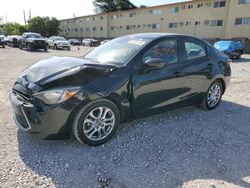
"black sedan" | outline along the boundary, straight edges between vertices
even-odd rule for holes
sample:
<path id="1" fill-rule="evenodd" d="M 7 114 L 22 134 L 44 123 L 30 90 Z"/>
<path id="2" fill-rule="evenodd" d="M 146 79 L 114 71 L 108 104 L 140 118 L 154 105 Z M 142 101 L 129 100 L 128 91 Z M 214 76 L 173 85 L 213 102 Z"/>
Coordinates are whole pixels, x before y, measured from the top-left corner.
<path id="1" fill-rule="evenodd" d="M 76 46 L 80 46 L 81 44 L 79 40 L 75 39 L 71 39 L 67 40 L 69 41 L 71 45 Z"/>
<path id="2" fill-rule="evenodd" d="M 229 84 L 231 74 L 230 59 L 217 51 L 213 46 L 202 40 L 189 36 L 161 33 L 150 33 L 146 34 L 137 34 L 120 37 L 104 44 L 87 54 L 83 59 L 67 57 L 54 57 L 40 61 L 23 71 L 18 77 L 10 94 L 10 98 L 14 112 L 14 119 L 18 127 L 26 132 L 35 133 L 44 138 L 51 139 L 60 136 L 68 136 L 72 132 L 79 142 L 91 145 L 102 144 L 112 137 L 120 124 L 140 116 L 188 105 L 199 103 L 206 109 L 210 110 L 214 109 L 219 105 L 221 98 Z"/>

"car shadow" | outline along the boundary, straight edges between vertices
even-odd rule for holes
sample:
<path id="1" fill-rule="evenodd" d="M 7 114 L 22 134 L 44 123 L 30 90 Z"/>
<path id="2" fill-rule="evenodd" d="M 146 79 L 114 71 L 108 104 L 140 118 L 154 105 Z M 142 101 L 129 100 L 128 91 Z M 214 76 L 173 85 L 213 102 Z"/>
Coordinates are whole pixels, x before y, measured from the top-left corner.
<path id="1" fill-rule="evenodd" d="M 75 140 L 54 141 L 40 140 L 31 135 L 18 131 L 18 145 L 20 157 L 24 163 L 38 175 L 50 177 L 57 187 L 97 187 L 108 179 L 111 186 L 116 188 L 143 187 L 187 187 L 191 182 L 191 186 L 199 181 L 209 181 L 208 184 L 212 186 L 212 181 L 218 180 L 220 184 L 228 184 L 241 187 L 250 187 L 250 183 L 245 180 L 250 174 L 250 108 L 242 105 L 226 101 L 222 101 L 221 105 L 217 109 L 210 111 L 206 111 L 194 106 L 184 108 L 155 115 L 130 122 L 121 126 L 120 127 L 115 137 L 108 142 L 100 146 L 92 147 L 85 145 L 81 145 Z"/>

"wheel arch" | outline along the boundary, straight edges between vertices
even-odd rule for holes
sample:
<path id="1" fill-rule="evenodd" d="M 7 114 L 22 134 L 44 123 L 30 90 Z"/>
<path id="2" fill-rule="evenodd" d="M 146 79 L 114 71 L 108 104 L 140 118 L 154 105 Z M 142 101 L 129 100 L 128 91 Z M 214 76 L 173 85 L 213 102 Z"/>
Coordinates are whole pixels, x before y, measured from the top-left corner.
<path id="1" fill-rule="evenodd" d="M 224 80 L 221 78 L 217 78 L 214 80 L 220 82 L 223 88 L 223 93 L 221 94 L 224 94 L 226 89 L 226 85 Z"/>
<path id="2" fill-rule="evenodd" d="M 103 99 L 107 100 L 115 104 L 119 111 L 120 119 L 119 125 L 121 123 L 127 122 L 125 121 L 129 118 L 130 118 L 131 115 L 130 110 L 130 106 L 127 106 L 125 107 L 120 100 L 115 97 L 114 97 L 111 95 L 108 96 L 104 97 L 99 96 L 95 96 L 93 100 L 93 97 L 92 99 L 88 98 L 87 100 L 84 100 L 75 107 L 71 112 L 67 121 L 66 126 L 65 124 L 65 129 L 69 131 L 72 129 L 73 123 L 78 114 L 82 109 L 85 106 L 92 102 L 97 101 Z"/>

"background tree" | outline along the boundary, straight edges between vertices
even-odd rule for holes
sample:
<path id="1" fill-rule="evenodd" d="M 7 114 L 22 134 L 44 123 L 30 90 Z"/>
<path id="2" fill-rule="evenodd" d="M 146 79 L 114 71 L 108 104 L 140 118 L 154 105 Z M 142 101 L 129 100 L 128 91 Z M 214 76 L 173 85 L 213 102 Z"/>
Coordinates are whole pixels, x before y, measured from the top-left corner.
<path id="1" fill-rule="evenodd" d="M 94 0 L 93 3 L 94 6 L 97 13 L 105 13 L 115 11 L 124 10 L 128 10 L 138 8 L 128 0 Z"/>
<path id="2" fill-rule="evenodd" d="M 140 5 L 139 8 L 147 8 L 147 6 L 145 5 Z"/>
<path id="3" fill-rule="evenodd" d="M 58 35 L 60 30 L 59 28 L 60 24 L 60 23 L 56 18 L 52 17 L 51 19 L 48 17 L 42 17 L 36 16 L 38 17 L 31 18 L 28 22 L 28 23 L 27 27 L 28 31 L 40 33 L 43 36 L 48 37 L 54 35 Z"/>
<path id="4" fill-rule="evenodd" d="M 16 23 L 7 23 L 3 25 L 3 29 L 2 29 L 5 35 L 21 35 L 22 33 L 27 31 L 27 28 L 24 26 L 20 24 Z"/>

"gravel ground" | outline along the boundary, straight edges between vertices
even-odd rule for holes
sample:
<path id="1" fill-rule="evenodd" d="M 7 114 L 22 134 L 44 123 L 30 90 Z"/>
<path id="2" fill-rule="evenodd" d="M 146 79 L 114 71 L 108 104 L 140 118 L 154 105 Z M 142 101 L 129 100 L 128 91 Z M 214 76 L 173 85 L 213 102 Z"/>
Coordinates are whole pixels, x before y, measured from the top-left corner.
<path id="1" fill-rule="evenodd" d="M 177 187 L 184 188 L 217 188 L 250 187 L 250 76 L 250 55 L 244 55 L 242 59 L 232 64 L 233 75 L 230 86 L 223 98 L 221 105 L 214 111 L 205 111 L 196 106 L 192 106 L 136 120 L 121 126 L 113 139 L 104 145 L 96 147 L 81 145 L 75 140 L 64 140 L 50 141 L 37 139 L 33 136 L 17 130 L 12 118 L 12 111 L 8 97 L 16 77 L 21 70 L 37 61 L 50 56 L 81 56 L 90 49 L 82 46 L 80 50 L 74 47 L 72 51 L 59 51 L 51 50 L 47 53 L 43 52 L 30 52 L 8 47 L 0 50 L 0 183 L 0 187 L 76 187 L 93 188 L 97 187 L 130 188 L 173 188 Z"/>

